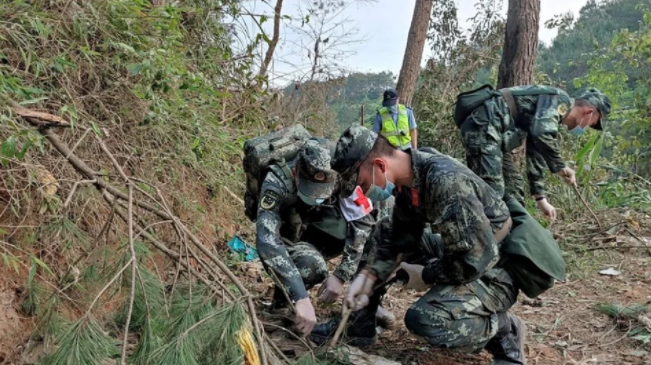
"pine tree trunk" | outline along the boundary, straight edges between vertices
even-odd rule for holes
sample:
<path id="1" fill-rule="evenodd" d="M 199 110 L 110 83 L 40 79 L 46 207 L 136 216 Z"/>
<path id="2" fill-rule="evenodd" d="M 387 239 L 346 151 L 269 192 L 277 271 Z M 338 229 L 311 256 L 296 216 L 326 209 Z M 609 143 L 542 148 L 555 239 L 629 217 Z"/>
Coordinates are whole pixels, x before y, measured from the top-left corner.
<path id="1" fill-rule="evenodd" d="M 540 11 L 540 0 L 509 0 L 503 55 L 499 68 L 498 81 L 498 88 L 500 88 L 523 85 L 530 85 L 533 81 L 534 71 L 534 67 L 538 44 L 539 21 Z"/>
<path id="2" fill-rule="evenodd" d="M 529 85 L 533 83 L 535 61 L 538 44 L 539 21 L 540 11 L 540 0 L 509 0 L 504 48 L 498 75 L 498 88 L 502 88 L 523 85 Z M 521 170 L 526 153 L 524 144 L 511 152 L 513 160 L 517 168 Z"/>
<path id="3" fill-rule="evenodd" d="M 409 106 L 412 100 L 420 69 L 420 64 L 422 57 L 432 9 L 433 0 L 416 0 L 413 16 L 408 36 L 408 40 L 401 70 L 396 88 L 400 99 L 400 103 Z"/>

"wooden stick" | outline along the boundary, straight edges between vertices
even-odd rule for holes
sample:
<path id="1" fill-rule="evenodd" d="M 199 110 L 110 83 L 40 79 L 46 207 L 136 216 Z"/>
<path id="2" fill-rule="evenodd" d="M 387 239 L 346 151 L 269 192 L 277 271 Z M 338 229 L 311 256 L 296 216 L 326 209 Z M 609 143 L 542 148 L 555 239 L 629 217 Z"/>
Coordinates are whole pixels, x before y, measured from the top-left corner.
<path id="1" fill-rule="evenodd" d="M 328 347 L 329 350 L 333 349 L 336 345 L 347 324 L 349 317 L 353 310 L 348 308 L 345 299 L 342 312 L 342 319 Z M 366 279 L 363 283 L 365 284 Z"/>
<path id="2" fill-rule="evenodd" d="M 130 295 L 129 300 L 129 304 L 124 333 L 123 344 L 121 358 L 121 365 L 126 365 L 128 337 L 132 314 L 134 305 L 137 270 L 137 259 L 134 245 L 133 226 L 133 187 L 129 185 L 128 219 L 128 223 L 129 245 L 131 256 L 132 271 Z"/>
<path id="3" fill-rule="evenodd" d="M 575 185 L 571 185 L 573 188 L 576 194 L 580 199 L 584 205 L 590 212 L 594 218 L 598 225 L 600 230 L 604 230 L 603 229 L 602 225 L 598 218 L 594 212 L 590 207 L 579 191 L 577 186 Z"/>
<path id="4" fill-rule="evenodd" d="M 591 251 L 599 250 L 620 249 L 645 248 L 650 249 L 651 249 L 651 246 L 639 245 L 627 245 L 625 246 L 601 246 L 597 247 L 587 248 L 583 250 L 584 252 Z"/>

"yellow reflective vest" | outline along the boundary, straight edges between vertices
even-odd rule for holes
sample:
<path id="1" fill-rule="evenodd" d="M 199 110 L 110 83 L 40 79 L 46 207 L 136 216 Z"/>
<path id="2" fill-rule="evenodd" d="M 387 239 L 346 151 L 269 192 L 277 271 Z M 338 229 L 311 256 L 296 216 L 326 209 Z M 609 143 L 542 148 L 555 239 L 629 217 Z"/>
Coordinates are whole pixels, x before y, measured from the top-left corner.
<path id="1" fill-rule="evenodd" d="M 407 109 L 404 105 L 400 104 L 398 106 L 398 114 L 397 127 L 387 107 L 383 107 L 378 111 L 381 117 L 382 125 L 381 134 L 387 138 L 392 145 L 403 150 L 411 146 L 411 137 L 409 131 L 409 123 Z"/>

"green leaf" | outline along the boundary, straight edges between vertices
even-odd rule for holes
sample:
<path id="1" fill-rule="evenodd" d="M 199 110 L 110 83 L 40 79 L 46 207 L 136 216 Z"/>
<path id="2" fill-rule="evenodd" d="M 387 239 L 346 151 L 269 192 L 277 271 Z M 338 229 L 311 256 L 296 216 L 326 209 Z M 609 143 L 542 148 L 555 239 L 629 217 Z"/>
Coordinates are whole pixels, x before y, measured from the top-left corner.
<path id="1" fill-rule="evenodd" d="M 46 271 L 53 276 L 54 276 L 54 274 L 48 266 L 42 261 L 34 256 L 32 256 L 32 259 L 34 263 L 35 263 Z"/>
<path id="2" fill-rule="evenodd" d="M 93 130 L 98 137 L 102 137 L 102 133 L 99 127 L 92 121 L 90 123 Z"/>
<path id="3" fill-rule="evenodd" d="M 16 138 L 13 136 L 11 136 L 5 140 L 0 147 L 0 152 L 2 165 L 6 166 L 9 162 L 8 158 L 14 158 L 16 151 Z"/>
<path id="4" fill-rule="evenodd" d="M 27 139 L 23 144 L 21 150 L 17 153 L 16 153 L 15 157 L 19 160 L 23 159 L 23 158 L 28 150 L 33 144 L 32 140 L 31 139 Z"/>
<path id="5" fill-rule="evenodd" d="M 49 99 L 48 97 L 40 97 L 38 98 L 32 99 L 23 101 L 18 104 L 22 105 L 25 105 L 36 104 Z"/>
<path id="6" fill-rule="evenodd" d="M 581 176 L 585 166 L 585 156 L 591 151 L 594 146 L 596 138 L 600 137 L 598 135 L 594 135 L 590 140 L 577 154 L 575 158 L 579 165 L 577 171 L 577 175 Z"/>
<path id="7" fill-rule="evenodd" d="M 47 92 L 41 89 L 33 87 L 25 87 L 21 89 L 26 93 L 31 95 L 32 94 L 47 94 Z"/>
<path id="8" fill-rule="evenodd" d="M 37 267 L 36 263 L 33 259 L 32 262 L 29 272 L 28 279 L 28 287 L 31 287 L 36 273 Z"/>

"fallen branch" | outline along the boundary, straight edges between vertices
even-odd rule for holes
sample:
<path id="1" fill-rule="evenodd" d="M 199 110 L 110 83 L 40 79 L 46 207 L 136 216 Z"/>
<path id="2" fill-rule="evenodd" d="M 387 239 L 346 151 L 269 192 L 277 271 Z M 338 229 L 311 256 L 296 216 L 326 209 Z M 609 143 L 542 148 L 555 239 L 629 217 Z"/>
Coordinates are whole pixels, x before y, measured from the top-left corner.
<path id="1" fill-rule="evenodd" d="M 651 246 L 639 245 L 627 245 L 623 246 L 601 246 L 597 247 L 587 248 L 583 250 L 584 252 L 591 251 L 601 250 L 620 249 L 624 249 L 643 248 L 647 248 L 647 249 L 651 248 Z"/>
<path id="2" fill-rule="evenodd" d="M 126 319 L 121 358 L 121 365 L 127 365 L 126 358 L 126 353 L 127 349 L 129 328 L 134 305 L 137 269 L 137 258 L 134 244 L 133 225 L 133 188 L 129 185 L 128 221 L 128 225 L 129 245 L 131 256 L 132 273 L 131 282 L 131 287 L 129 301 L 129 306 Z"/>
<path id="3" fill-rule="evenodd" d="M 86 184 L 92 184 L 96 183 L 96 179 L 92 179 L 94 180 L 86 180 L 76 181 L 73 185 L 70 192 L 69 192 L 68 196 L 63 205 L 64 208 L 68 206 L 71 200 L 79 185 Z"/>
<path id="4" fill-rule="evenodd" d="M 22 113 L 21 115 L 41 132 L 62 156 L 66 158 L 73 167 L 88 180 L 95 180 L 94 184 L 98 189 L 110 194 L 114 197 L 125 201 L 129 201 L 139 207 L 156 215 L 165 220 L 172 220 L 175 226 L 188 237 L 193 244 L 221 270 L 238 289 L 242 297 L 246 299 L 250 319 L 255 331 L 259 346 L 259 353 L 262 365 L 268 365 L 265 347 L 265 337 L 261 329 L 251 295 L 231 270 L 208 249 L 202 243 L 187 227 L 183 225 L 179 218 L 142 201 L 133 199 L 116 187 L 103 179 L 96 179 L 100 174 L 91 168 L 77 156 L 73 152 L 56 134 L 52 128 L 46 128 L 53 126 L 51 123 L 40 121 L 37 114 Z M 134 185 L 102 142 L 97 138 L 100 145 L 129 187 Z M 178 258 L 190 272 L 209 286 L 214 289 L 212 285 L 187 262 L 183 262 L 182 256 Z M 164 244 L 154 245 L 170 256 L 171 251 Z M 125 222 L 129 223 L 129 218 L 124 216 L 122 211 L 120 215 Z M 152 236 L 143 231 L 143 235 L 147 238 Z M 220 290 L 215 290 L 218 294 Z"/>
<path id="5" fill-rule="evenodd" d="M 576 194 L 580 199 L 584 205 L 590 212 L 594 218 L 598 225 L 600 230 L 603 231 L 603 229 L 602 225 L 600 221 L 594 212 L 590 207 L 579 191 L 577 186 L 575 185 L 571 185 L 573 188 Z"/>

